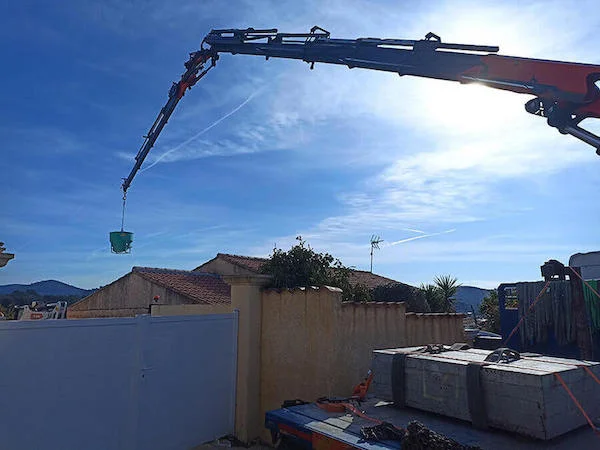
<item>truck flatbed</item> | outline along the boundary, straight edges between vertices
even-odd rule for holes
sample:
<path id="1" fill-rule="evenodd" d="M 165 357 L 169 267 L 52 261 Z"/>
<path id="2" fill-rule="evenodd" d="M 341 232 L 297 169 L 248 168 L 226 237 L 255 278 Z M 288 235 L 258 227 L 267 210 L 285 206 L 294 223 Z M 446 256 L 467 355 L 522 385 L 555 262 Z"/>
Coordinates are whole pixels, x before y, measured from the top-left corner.
<path id="1" fill-rule="evenodd" d="M 556 450 L 578 449 L 582 450 L 600 448 L 600 436 L 596 435 L 588 426 L 580 428 L 557 438 L 547 441 L 531 439 L 511 433 L 495 430 L 481 430 L 474 428 L 467 422 L 410 408 L 396 408 L 391 403 L 370 399 L 360 405 L 361 411 L 371 418 L 392 424 L 397 427 L 405 429 L 409 422 L 418 421 L 429 429 L 454 440 L 463 445 L 478 446 L 486 450 L 498 450 L 502 449 L 523 450 L 551 449 Z M 290 438 L 306 448 L 339 450 L 350 447 L 371 450 L 402 449 L 401 441 L 365 441 L 361 436 L 361 428 L 375 425 L 375 423 L 351 413 L 334 413 L 326 411 L 313 403 L 287 407 L 267 412 L 265 418 L 265 426 L 276 436 L 282 435 Z"/>

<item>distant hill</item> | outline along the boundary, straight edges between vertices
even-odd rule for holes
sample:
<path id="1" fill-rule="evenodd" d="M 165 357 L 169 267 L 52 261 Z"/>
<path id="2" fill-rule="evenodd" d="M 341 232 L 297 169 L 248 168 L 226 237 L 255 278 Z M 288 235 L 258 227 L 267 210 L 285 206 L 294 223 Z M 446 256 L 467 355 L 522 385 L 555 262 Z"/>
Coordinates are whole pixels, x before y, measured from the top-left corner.
<path id="1" fill-rule="evenodd" d="M 457 290 L 455 297 L 455 307 L 457 312 L 471 312 L 471 305 L 474 308 L 476 313 L 480 313 L 478 309 L 481 302 L 491 291 L 491 290 L 470 286 L 460 286 Z"/>
<path id="2" fill-rule="evenodd" d="M 23 291 L 32 290 L 43 296 L 76 296 L 82 298 L 94 292 L 94 290 L 89 290 L 83 289 L 55 280 L 48 280 L 44 281 L 41 281 L 29 284 L 18 284 L 0 285 L 0 294 L 10 294 L 16 291 Z"/>

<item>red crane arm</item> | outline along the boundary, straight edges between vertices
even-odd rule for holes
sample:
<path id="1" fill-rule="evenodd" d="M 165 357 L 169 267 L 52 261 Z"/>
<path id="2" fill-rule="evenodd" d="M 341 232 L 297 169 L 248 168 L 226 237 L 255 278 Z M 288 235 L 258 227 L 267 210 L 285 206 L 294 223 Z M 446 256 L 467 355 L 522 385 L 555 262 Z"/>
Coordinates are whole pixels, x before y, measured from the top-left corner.
<path id="1" fill-rule="evenodd" d="M 356 39 L 332 39 L 328 31 L 314 26 L 309 33 L 280 33 L 276 30 L 235 29 L 213 30 L 203 39 L 201 49 L 191 54 L 185 65 L 187 70 L 169 92 L 169 99 L 160 112 L 137 155 L 133 169 L 122 185 L 123 191 L 127 190 L 136 174 L 182 96 L 216 64 L 219 54 L 226 53 L 301 60 L 310 64 L 323 63 L 390 72 L 406 75 L 468 83 L 479 83 L 490 87 L 535 96 L 524 105 L 527 112 L 547 118 L 548 124 L 563 134 L 570 134 L 596 148 L 596 152 L 600 155 L 600 137 L 580 127 L 579 123 L 586 118 L 600 118 L 600 90 L 596 84 L 600 77 L 600 66 L 595 65 L 497 55 L 498 47 L 444 43 L 437 35 L 430 33 L 422 40 L 364 38 Z M 203 68 L 210 60 L 211 66 Z"/>

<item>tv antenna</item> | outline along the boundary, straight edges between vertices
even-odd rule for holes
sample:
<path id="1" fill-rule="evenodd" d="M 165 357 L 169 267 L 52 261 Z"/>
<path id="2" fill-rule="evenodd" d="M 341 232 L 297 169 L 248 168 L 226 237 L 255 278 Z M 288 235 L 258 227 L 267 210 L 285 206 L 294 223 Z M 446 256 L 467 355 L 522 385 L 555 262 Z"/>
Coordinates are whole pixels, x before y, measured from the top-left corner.
<path id="1" fill-rule="evenodd" d="M 379 244 L 384 241 L 384 240 L 379 237 L 381 236 L 376 235 L 372 235 L 370 241 L 370 248 L 371 246 L 370 255 L 370 271 L 372 274 L 373 270 L 373 261 L 374 249 L 380 249 Z"/>

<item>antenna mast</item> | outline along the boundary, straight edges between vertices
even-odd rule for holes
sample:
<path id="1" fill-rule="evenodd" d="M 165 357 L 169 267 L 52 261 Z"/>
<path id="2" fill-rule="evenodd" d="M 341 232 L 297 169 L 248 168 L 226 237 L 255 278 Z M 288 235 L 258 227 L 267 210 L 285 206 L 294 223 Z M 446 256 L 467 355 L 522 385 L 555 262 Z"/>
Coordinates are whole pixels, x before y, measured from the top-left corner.
<path id="1" fill-rule="evenodd" d="M 370 248 L 371 246 L 370 253 L 370 271 L 372 274 L 373 270 L 373 261 L 374 249 L 380 249 L 379 244 L 384 241 L 377 235 L 372 235 L 370 241 Z"/>

